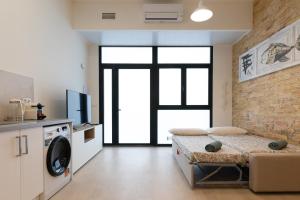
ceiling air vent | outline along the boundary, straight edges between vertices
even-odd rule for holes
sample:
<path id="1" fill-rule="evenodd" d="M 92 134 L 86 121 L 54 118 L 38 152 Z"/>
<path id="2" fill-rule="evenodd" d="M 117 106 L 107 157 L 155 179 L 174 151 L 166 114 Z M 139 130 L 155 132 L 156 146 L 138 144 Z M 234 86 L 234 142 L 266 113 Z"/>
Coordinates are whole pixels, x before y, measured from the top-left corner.
<path id="1" fill-rule="evenodd" d="M 144 22 L 148 23 L 163 22 L 182 22 L 183 18 L 183 5 L 181 4 L 144 4 Z"/>
<path id="2" fill-rule="evenodd" d="M 116 18 L 116 13 L 102 13 L 101 17 L 102 15 L 102 20 L 115 20 Z"/>

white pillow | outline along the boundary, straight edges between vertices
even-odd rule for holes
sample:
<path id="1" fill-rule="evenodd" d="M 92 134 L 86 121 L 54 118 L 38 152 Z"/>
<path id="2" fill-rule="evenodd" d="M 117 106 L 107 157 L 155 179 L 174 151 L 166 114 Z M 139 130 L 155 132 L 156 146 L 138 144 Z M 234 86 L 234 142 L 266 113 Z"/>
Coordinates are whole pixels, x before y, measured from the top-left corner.
<path id="1" fill-rule="evenodd" d="M 212 127 L 214 128 L 210 128 L 206 130 L 209 134 L 224 136 L 229 135 L 243 135 L 247 133 L 247 130 L 241 128 L 235 127 Z"/>
<path id="2" fill-rule="evenodd" d="M 195 128 L 172 128 L 174 129 L 170 129 L 169 132 L 174 135 L 187 136 L 195 136 L 208 135 L 207 131 L 201 129 Z"/>

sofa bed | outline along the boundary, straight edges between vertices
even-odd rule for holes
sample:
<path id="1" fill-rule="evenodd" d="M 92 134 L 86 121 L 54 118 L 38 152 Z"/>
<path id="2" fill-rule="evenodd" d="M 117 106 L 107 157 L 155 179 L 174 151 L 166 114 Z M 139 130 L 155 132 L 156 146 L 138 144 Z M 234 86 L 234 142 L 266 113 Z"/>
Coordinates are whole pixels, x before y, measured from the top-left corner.
<path id="1" fill-rule="evenodd" d="M 280 150 L 271 150 L 268 145 L 274 140 L 246 133 L 240 134 L 218 134 L 208 133 L 206 134 L 202 132 L 201 134 L 177 134 L 172 137 L 172 148 L 173 154 L 178 164 L 188 181 L 191 187 L 219 186 L 223 187 L 236 186 L 248 187 L 255 192 L 300 192 L 300 147 L 295 145 L 289 144 L 284 148 Z M 204 146 L 215 141 L 221 141 L 222 147 L 218 152 L 207 152 Z"/>

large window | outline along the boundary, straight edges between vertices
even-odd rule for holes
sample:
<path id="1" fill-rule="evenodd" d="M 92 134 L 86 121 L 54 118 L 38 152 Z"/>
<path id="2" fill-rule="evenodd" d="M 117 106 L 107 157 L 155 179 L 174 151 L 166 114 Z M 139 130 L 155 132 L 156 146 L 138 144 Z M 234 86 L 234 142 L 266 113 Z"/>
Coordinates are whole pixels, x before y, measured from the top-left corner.
<path id="1" fill-rule="evenodd" d="M 162 105 L 180 105 L 181 103 L 181 70 L 179 69 L 159 69 L 159 104 Z"/>
<path id="2" fill-rule="evenodd" d="M 169 136 L 169 132 L 168 131 L 172 128 L 207 128 L 209 127 L 210 119 L 210 114 L 209 110 L 182 110 L 178 109 L 176 110 L 159 110 L 158 113 L 158 144 L 167 144 L 171 143 L 168 136 Z"/>
<path id="3" fill-rule="evenodd" d="M 99 47 L 100 54 L 100 123 L 104 123 L 104 143 L 114 145 L 127 144 L 138 144 L 167 145 L 171 144 L 169 129 L 174 128 L 209 128 L 212 124 L 212 47 Z"/>
<path id="4" fill-rule="evenodd" d="M 157 106 L 157 140 L 158 144 L 171 144 L 169 129 L 174 128 L 209 128 L 211 124 L 211 83 L 212 79 L 211 74 L 212 67 L 211 62 L 211 47 L 158 47 L 157 54 L 157 64 L 159 77 L 158 86 L 159 96 L 158 94 L 159 103 Z"/>
<path id="5" fill-rule="evenodd" d="M 186 71 L 186 101 L 187 105 L 208 105 L 209 97 L 209 72 L 208 68 L 199 68 L 191 69 L 187 68 Z"/>
<path id="6" fill-rule="evenodd" d="M 210 64 L 210 47 L 159 47 L 158 50 L 158 63 L 161 64 L 171 64 L 169 63 L 176 64 L 184 63 L 187 64 L 197 64 L 201 63 Z"/>
<path id="7" fill-rule="evenodd" d="M 112 63 L 113 64 L 140 64 L 138 63 L 151 64 L 152 62 L 152 48 L 150 47 L 104 47 L 106 48 L 102 48 L 101 63 L 106 64 Z"/>

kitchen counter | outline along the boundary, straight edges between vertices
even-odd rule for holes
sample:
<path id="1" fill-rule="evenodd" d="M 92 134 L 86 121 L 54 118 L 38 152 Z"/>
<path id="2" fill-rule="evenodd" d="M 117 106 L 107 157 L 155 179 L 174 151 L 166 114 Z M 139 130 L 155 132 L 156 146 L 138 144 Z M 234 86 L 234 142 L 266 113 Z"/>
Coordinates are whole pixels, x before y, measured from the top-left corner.
<path id="1" fill-rule="evenodd" d="M 13 131 L 17 130 L 30 128 L 41 127 L 49 126 L 58 124 L 71 123 L 72 121 L 68 119 L 47 119 L 45 120 L 28 120 L 17 122 L 5 122 L 7 121 L 0 122 L 0 133 L 3 132 Z"/>

